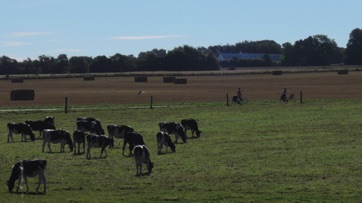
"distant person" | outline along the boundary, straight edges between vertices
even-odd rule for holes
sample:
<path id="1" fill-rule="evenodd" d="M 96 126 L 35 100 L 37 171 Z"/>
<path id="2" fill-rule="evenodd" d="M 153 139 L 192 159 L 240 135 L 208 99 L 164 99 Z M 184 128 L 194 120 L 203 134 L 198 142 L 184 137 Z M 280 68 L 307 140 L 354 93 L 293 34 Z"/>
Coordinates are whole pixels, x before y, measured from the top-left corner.
<path id="1" fill-rule="evenodd" d="M 237 96 L 239 104 L 242 100 L 242 96 L 243 97 L 241 92 L 241 88 L 239 87 L 237 91 Z"/>
<path id="2" fill-rule="evenodd" d="M 283 88 L 280 100 L 285 101 L 287 101 L 287 88 Z"/>

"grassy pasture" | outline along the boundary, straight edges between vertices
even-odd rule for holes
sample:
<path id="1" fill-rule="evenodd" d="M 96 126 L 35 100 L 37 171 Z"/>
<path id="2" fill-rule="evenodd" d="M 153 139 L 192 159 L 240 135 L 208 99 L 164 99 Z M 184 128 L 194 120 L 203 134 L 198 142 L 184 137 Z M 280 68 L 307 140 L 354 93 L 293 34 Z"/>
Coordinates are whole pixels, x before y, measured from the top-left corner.
<path id="1" fill-rule="evenodd" d="M 228 79 L 210 77 L 207 85 L 203 83 L 206 78 L 191 77 L 187 86 L 175 87 L 179 94 L 174 94 L 171 88 L 157 90 L 156 86 L 164 85 L 151 82 L 141 88 L 148 88 L 145 92 L 153 91 L 171 97 L 162 101 L 166 108 L 128 108 L 128 103 L 118 105 L 112 102 L 102 104 L 101 97 L 99 103 L 86 103 L 97 108 L 87 109 L 73 109 L 65 115 L 60 107 L 58 111 L 0 111 L 0 120 L 3 126 L 0 130 L 0 180 L 4 183 L 0 193 L 0 202 L 202 202 L 359 202 L 362 197 L 361 122 L 362 105 L 360 97 L 360 73 L 354 73 L 344 76 L 328 73 L 319 73 L 323 75 L 294 74 L 278 76 L 224 76 Z M 122 150 L 117 146 L 113 149 L 108 149 L 108 159 L 98 159 L 100 149 L 92 149 L 92 160 L 86 160 L 85 154 L 75 155 L 66 148 L 67 153 L 59 153 L 60 145 L 52 145 L 53 153 L 41 153 L 41 141 L 21 143 L 19 135 L 15 135 L 15 143 L 7 143 L 7 134 L 6 123 L 45 118 L 46 115 L 53 115 L 58 128 L 74 131 L 76 117 L 91 116 L 99 118 L 104 126 L 108 124 L 129 124 L 142 134 L 151 151 L 151 158 L 155 165 L 153 173 L 149 176 L 136 177 L 134 158 L 121 156 Z M 10 176 L 11 167 L 17 160 L 43 158 L 49 160 L 46 175 L 48 182 L 48 191 L 46 195 L 35 195 L 36 179 L 29 179 L 30 194 L 12 194 L 8 192 L 5 182 Z M 161 121 L 177 121 L 188 117 L 197 118 L 202 132 L 200 139 L 189 139 L 187 144 L 176 144 L 176 153 L 158 155 L 155 136 L 158 130 L 157 123 Z M 308 93 L 304 104 L 295 103 L 281 104 L 277 100 L 280 89 L 285 86 Z M 250 102 L 248 105 L 225 105 L 225 92 L 234 92 L 237 86 L 243 86 Z M 45 105 L 58 107 L 56 103 L 42 103 L 37 100 L 33 102 L 20 103 L 22 107 L 27 106 L 41 108 Z M 209 84 L 208 103 L 196 87 L 206 88 Z M 135 84 L 128 87 L 131 95 L 143 84 Z M 198 94 L 205 100 L 199 101 L 193 96 L 189 96 L 189 103 L 182 96 Z M 52 82 L 42 81 L 44 89 L 50 88 Z M 214 99 L 213 91 L 221 94 L 220 99 Z M 39 90 L 51 95 L 51 90 Z M 14 103 L 11 104 L 5 108 L 14 108 Z M 63 82 L 64 86 L 72 82 Z M 354 87 L 354 92 L 348 87 Z M 74 91 L 81 92 L 75 87 Z M 201 84 L 194 81 L 201 80 Z"/>

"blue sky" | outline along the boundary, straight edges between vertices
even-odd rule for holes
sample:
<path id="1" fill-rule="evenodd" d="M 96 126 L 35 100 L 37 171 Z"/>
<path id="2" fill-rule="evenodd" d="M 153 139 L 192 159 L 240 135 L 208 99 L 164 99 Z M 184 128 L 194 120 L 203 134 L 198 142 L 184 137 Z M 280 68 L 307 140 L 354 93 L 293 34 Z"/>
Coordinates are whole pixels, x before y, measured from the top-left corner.
<path id="1" fill-rule="evenodd" d="M 89 56 L 93 57 L 103 55 L 109 57 L 117 53 L 138 56 L 139 52 L 149 51 L 155 48 L 169 50 L 179 46 L 188 45 L 196 48 L 217 45 L 233 44 L 244 41 L 273 40 L 280 44 L 287 42 L 294 44 L 295 41 L 319 34 L 327 35 L 331 39 L 335 40 L 339 47 L 346 47 L 351 31 L 356 28 L 362 29 L 361 11 L 362 1 L 358 0 L 331 1 L 323 0 L 305 0 L 301 1 L 281 0 L 174 0 L 0 0 L 0 56 L 4 55 L 21 61 L 27 58 L 35 59 L 42 55 L 46 55 L 56 57 L 60 54 L 65 54 L 69 57 L 74 56 Z"/>

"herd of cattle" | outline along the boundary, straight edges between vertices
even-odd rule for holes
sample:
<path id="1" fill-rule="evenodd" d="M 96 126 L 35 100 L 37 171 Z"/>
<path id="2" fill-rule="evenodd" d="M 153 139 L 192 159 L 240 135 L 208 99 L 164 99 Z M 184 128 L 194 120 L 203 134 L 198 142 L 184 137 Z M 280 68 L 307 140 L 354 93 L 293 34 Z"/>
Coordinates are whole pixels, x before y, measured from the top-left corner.
<path id="1" fill-rule="evenodd" d="M 150 159 L 150 153 L 143 139 L 142 135 L 134 130 L 131 126 L 125 125 L 117 125 L 113 124 L 107 125 L 108 136 L 106 136 L 100 121 L 96 118 L 84 117 L 76 119 L 76 125 L 77 129 L 73 132 L 73 137 L 67 130 L 56 129 L 53 116 L 47 116 L 44 120 L 26 121 L 23 123 L 7 123 L 8 133 L 8 142 L 14 142 L 13 134 L 20 134 L 22 142 L 27 140 L 28 135 L 31 141 L 35 141 L 35 136 L 34 132 L 39 132 L 39 139 L 43 139 L 42 148 L 43 153 L 46 145 L 51 153 L 51 143 L 56 144 L 60 144 L 60 151 L 65 153 L 65 145 L 69 146 L 70 151 L 81 154 L 81 145 L 87 159 L 91 159 L 90 148 L 101 148 L 100 159 L 104 153 L 107 158 L 106 147 L 114 147 L 114 138 L 119 139 L 118 144 L 123 140 L 122 155 L 125 155 L 125 150 L 127 143 L 129 146 L 129 152 L 128 156 L 134 156 L 136 165 L 136 176 L 142 175 L 142 165 L 146 164 L 148 174 L 152 173 L 153 163 Z M 187 141 L 187 130 L 191 131 L 193 138 L 195 133 L 197 137 L 200 137 L 201 132 L 198 128 L 197 120 L 191 119 L 182 119 L 181 122 L 159 122 L 159 131 L 156 135 L 158 150 L 158 154 L 161 154 L 164 145 L 167 153 L 169 147 L 173 153 L 177 151 L 174 143 L 177 143 L 180 137 L 185 144 Z M 44 173 L 47 161 L 38 159 L 39 160 L 26 160 L 16 163 L 12 168 L 12 172 L 10 178 L 7 183 L 9 191 L 12 192 L 15 185 L 15 181 L 18 180 L 17 189 L 17 193 L 20 187 L 21 181 L 23 178 L 28 191 L 27 177 L 32 177 L 39 176 L 39 182 L 36 190 L 37 192 L 42 182 L 44 185 L 44 194 L 46 191 L 46 180 Z M 175 141 L 173 142 L 170 135 L 175 134 Z M 85 153 L 85 146 L 87 143 L 87 150 Z"/>

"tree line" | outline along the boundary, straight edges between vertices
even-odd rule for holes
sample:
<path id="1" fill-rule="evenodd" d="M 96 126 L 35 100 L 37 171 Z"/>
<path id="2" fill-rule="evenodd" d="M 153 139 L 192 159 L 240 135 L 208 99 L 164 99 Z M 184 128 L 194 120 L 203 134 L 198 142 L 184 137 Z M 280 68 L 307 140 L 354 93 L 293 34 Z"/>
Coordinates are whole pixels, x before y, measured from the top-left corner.
<path id="1" fill-rule="evenodd" d="M 110 57 L 104 56 L 88 57 L 90 56 L 75 56 L 68 58 L 66 54 L 61 54 L 55 58 L 51 56 L 42 55 L 33 61 L 29 58 L 20 62 L 5 56 L 0 57 L 0 74 L 4 75 L 15 74 L 51 74 L 74 73 L 96 73 L 117 72 L 140 71 L 192 71 L 217 70 L 221 67 L 231 67 L 280 66 L 328 66 L 332 64 L 362 65 L 362 30 L 357 28 L 350 33 L 348 42 L 345 48 L 338 47 L 335 41 L 329 38 L 325 35 L 314 35 L 297 41 L 293 44 L 288 42 L 281 45 L 272 40 L 252 41 L 246 41 L 237 43 L 233 45 L 220 45 L 196 48 L 186 45 L 175 48 L 169 51 L 162 49 L 152 49 L 154 50 L 139 53 L 138 57 L 131 55 L 125 55 L 118 53 Z M 261 59 L 242 59 L 234 58 L 229 61 L 218 62 L 217 55 L 222 52 L 229 53 L 262 53 L 266 55 Z M 267 54 L 281 54 L 281 60 L 278 62 L 272 62 Z"/>

